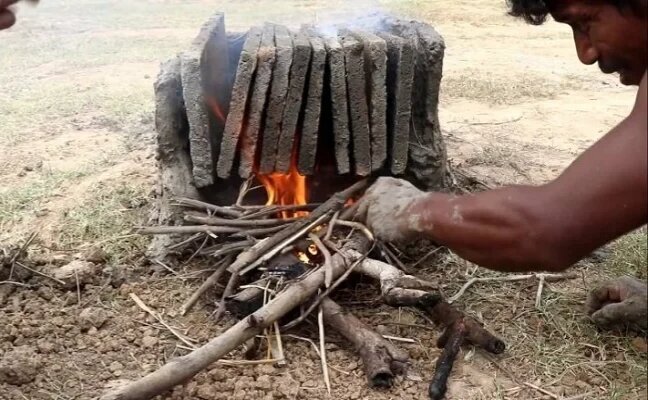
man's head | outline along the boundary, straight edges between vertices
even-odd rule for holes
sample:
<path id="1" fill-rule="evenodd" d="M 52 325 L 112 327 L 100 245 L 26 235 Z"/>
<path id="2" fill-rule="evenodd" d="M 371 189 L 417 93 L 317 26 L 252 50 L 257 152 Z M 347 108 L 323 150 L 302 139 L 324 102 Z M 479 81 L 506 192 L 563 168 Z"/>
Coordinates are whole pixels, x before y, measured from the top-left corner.
<path id="1" fill-rule="evenodd" d="M 524 18 L 527 22 L 537 25 L 542 24 L 549 14 L 557 21 L 571 26 L 578 56 L 581 62 L 588 65 L 598 62 L 600 69 L 605 73 L 618 72 L 623 85 L 639 84 L 647 66 L 648 50 L 647 25 L 648 0 L 508 0 L 511 15 Z"/>

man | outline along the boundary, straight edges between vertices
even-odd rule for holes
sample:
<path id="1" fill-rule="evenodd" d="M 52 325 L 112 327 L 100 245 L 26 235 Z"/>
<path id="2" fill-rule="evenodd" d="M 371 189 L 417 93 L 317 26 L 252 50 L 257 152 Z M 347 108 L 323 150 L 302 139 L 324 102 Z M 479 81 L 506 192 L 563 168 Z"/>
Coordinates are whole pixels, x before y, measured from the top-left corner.
<path id="1" fill-rule="evenodd" d="M 556 180 L 540 186 L 511 186 L 459 197 L 441 193 L 424 193 L 405 181 L 392 178 L 380 178 L 367 192 L 360 204 L 360 213 L 379 238 L 390 241 L 403 241 L 416 237 L 426 237 L 446 246 L 464 258 L 485 267 L 501 271 L 564 270 L 599 247 L 645 224 L 648 216 L 648 152 L 646 75 L 648 39 L 647 0 L 509 0 L 510 13 L 534 24 L 541 24 L 549 13 L 556 21 L 571 25 L 580 62 L 590 65 L 596 62 L 604 73 L 618 73 L 623 84 L 640 86 L 632 113 L 579 157 Z M 595 323 L 604 328 L 647 328 L 646 283 L 629 277 L 623 277 L 593 291 L 588 298 L 588 311 Z"/>

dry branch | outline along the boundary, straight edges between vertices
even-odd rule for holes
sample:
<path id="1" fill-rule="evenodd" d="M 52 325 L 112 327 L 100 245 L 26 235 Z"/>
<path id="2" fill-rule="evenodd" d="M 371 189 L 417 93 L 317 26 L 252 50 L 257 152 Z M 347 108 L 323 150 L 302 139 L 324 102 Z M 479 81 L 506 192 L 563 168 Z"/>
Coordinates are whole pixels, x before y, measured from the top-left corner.
<path id="1" fill-rule="evenodd" d="M 242 212 L 234 210 L 230 208 L 218 206 L 208 203 L 193 199 L 187 198 L 179 198 L 174 200 L 177 205 L 203 210 L 211 211 L 216 214 L 232 218 L 239 218 L 243 216 Z"/>
<path id="2" fill-rule="evenodd" d="M 324 282 L 324 271 L 320 269 L 288 287 L 269 303 L 233 326 L 221 335 L 187 355 L 174 359 L 156 371 L 134 382 L 111 391 L 102 396 L 100 400 L 136 400 L 149 399 L 166 391 L 188 380 L 205 368 L 260 333 L 291 310 L 302 303 L 315 294 Z M 353 260 L 346 260 L 340 255 L 333 255 L 333 273 L 335 278 L 342 275 L 348 262 Z M 345 246 L 346 250 L 353 248 L 359 252 L 366 251 L 369 245 L 363 237 L 357 236 Z"/>
<path id="3" fill-rule="evenodd" d="M 429 386 L 428 392 L 432 400 L 439 400 L 443 399 L 447 390 L 447 382 L 457 356 L 464 341 L 466 336 L 466 327 L 463 320 L 458 320 L 452 326 L 448 327 L 446 331 L 440 339 L 439 344 L 443 349 L 442 353 L 438 359 L 436 364 L 434 376 Z"/>
<path id="4" fill-rule="evenodd" d="M 352 343 L 362 359 L 366 376 L 369 382 L 370 386 L 387 388 L 392 386 L 394 375 L 403 374 L 409 363 L 409 358 L 406 353 L 399 349 L 379 334 L 371 329 L 351 314 L 344 312 L 342 308 L 332 300 L 327 297 L 322 300 L 321 306 L 326 324 Z"/>
<path id="5" fill-rule="evenodd" d="M 207 290 L 215 285 L 226 270 L 227 266 L 231 261 L 231 258 L 227 258 L 219 263 L 216 270 L 213 273 L 194 293 L 183 305 L 181 311 L 181 315 L 185 315 L 194 305 L 198 300 Z"/>
<path id="6" fill-rule="evenodd" d="M 359 266 L 356 271 L 362 273 L 380 281 L 383 300 L 388 304 L 394 306 L 413 306 L 423 309 L 435 323 L 445 327 L 450 327 L 462 318 L 466 326 L 466 340 L 470 343 L 494 354 L 499 354 L 503 352 L 506 346 L 503 341 L 482 327 L 480 323 L 474 319 L 466 316 L 448 303 L 442 300 L 441 296 L 429 290 L 435 287 L 431 284 L 411 276 L 406 275 L 395 267 L 377 260 L 366 259 Z M 353 250 L 347 250 L 343 252 L 347 256 L 356 256 Z"/>
<path id="7" fill-rule="evenodd" d="M 279 225 L 286 225 L 295 221 L 299 218 L 273 219 L 251 219 L 247 220 L 239 219 L 229 219 L 197 214 L 193 213 L 189 213 L 184 216 L 185 221 L 205 225 L 210 225 L 222 227 L 256 228 L 269 227 L 275 227 Z"/>

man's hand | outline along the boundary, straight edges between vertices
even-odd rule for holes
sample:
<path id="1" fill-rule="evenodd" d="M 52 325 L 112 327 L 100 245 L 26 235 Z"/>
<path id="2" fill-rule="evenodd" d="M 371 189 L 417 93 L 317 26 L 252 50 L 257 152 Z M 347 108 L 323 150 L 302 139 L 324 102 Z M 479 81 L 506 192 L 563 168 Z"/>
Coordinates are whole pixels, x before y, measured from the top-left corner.
<path id="1" fill-rule="evenodd" d="M 417 228 L 420 223 L 408 209 L 416 200 L 426 195 L 410 183 L 404 180 L 388 177 L 380 177 L 367 191 L 360 201 L 358 215 L 379 239 L 392 242 L 403 242 L 415 236 L 419 232 Z"/>
<path id="2" fill-rule="evenodd" d="M 0 30 L 6 29 L 10 27 L 14 24 L 16 20 L 15 15 L 9 7 L 17 2 L 19 0 L 0 0 Z"/>
<path id="3" fill-rule="evenodd" d="M 607 282 L 590 293 L 587 302 L 588 312 L 595 324 L 604 329 L 621 330 L 648 330 L 648 287 L 645 282 L 628 276 L 624 276 L 618 279 Z"/>

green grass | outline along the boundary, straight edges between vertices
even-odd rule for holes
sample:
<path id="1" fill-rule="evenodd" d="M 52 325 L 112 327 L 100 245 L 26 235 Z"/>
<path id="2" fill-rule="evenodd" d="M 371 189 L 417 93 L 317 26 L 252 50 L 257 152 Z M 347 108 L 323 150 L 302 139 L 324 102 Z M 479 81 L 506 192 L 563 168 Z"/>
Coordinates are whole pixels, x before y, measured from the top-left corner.
<path id="1" fill-rule="evenodd" d="M 147 205 L 146 188 L 129 184 L 128 182 L 105 182 L 93 186 L 90 190 L 90 196 L 86 199 L 67 211 L 63 219 L 59 239 L 60 245 L 66 248 L 82 248 L 90 246 L 99 246 L 107 253 L 109 262 L 117 263 L 125 259 L 132 259 L 134 255 L 142 254 L 148 241 L 145 237 L 132 234 L 132 229 L 136 226 L 142 224 L 144 206 Z"/>
<path id="2" fill-rule="evenodd" d="M 0 229 L 4 230 L 7 225 L 38 211 L 44 200 L 52 196 L 64 183 L 68 183 L 87 175 L 88 171 L 47 171 L 24 185 L 11 187 L 6 187 L 0 188 Z"/>

